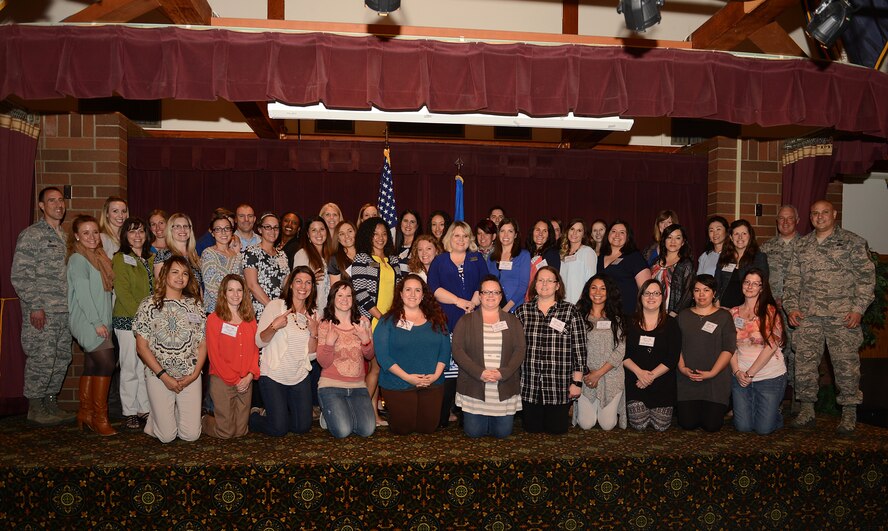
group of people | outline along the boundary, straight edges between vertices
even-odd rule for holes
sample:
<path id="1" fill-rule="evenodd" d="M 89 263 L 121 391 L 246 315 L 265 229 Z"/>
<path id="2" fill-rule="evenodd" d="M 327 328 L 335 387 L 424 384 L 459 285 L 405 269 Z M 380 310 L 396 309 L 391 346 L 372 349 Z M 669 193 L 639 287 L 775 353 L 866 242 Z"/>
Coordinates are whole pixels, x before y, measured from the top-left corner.
<path id="1" fill-rule="evenodd" d="M 22 342 L 26 355 L 25 393 L 30 401 L 28 420 L 44 425 L 74 420 L 55 400 L 70 362 L 72 335 L 85 353 L 76 423 L 104 436 L 116 433 L 108 418 L 108 395 L 115 366 L 120 365 L 119 393 L 127 429 L 141 429 L 160 440 L 239 437 L 250 431 L 276 436 L 309 431 L 315 418 L 335 437 L 368 436 L 384 424 L 394 433 L 430 433 L 459 419 L 467 436 L 508 437 L 519 411 L 525 432 L 565 433 L 570 426 L 667 430 L 675 416 L 682 429 L 720 430 L 731 407 L 735 429 L 766 434 L 782 427 L 781 404 L 789 380 L 801 405 L 795 426 L 813 425 L 818 366 L 825 342 L 830 347 L 843 414 L 840 431 L 853 432 L 859 401 L 860 318 L 873 299 L 874 269 L 863 239 L 837 226 L 834 206 L 823 200 L 811 206 L 812 234 L 797 235 L 797 209 L 785 205 L 777 215 L 778 236 L 760 247 L 748 220 L 708 219 L 709 243 L 695 266 L 686 233 L 674 211 L 662 210 L 653 224 L 654 243 L 640 250 L 627 221 L 537 219 L 524 240 L 518 222 L 496 206 L 473 227 L 437 210 L 423 223 L 416 210 L 402 212 L 395 227 L 389 227 L 372 204 L 363 205 L 354 224 L 331 202 L 307 220 L 294 212 L 257 214 L 249 204 L 215 210 L 203 232 L 184 214 L 153 210 L 145 220 L 131 216 L 124 198 L 108 197 L 99 219 L 80 214 L 64 235 L 65 199 L 59 190 L 50 186 L 38 194 L 42 220 L 20 233 L 11 276 L 24 310 Z"/>

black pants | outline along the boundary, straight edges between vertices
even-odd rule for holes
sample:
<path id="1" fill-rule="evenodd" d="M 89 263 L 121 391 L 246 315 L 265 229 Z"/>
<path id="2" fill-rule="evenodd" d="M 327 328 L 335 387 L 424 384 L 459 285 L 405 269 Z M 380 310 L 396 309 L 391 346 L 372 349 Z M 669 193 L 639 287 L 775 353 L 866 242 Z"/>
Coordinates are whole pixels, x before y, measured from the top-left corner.
<path id="1" fill-rule="evenodd" d="M 455 404 L 456 386 L 457 378 L 445 378 L 443 385 L 443 398 L 441 408 L 439 424 L 439 428 L 446 428 L 449 424 L 450 415 L 454 408 Z"/>
<path id="2" fill-rule="evenodd" d="M 546 405 L 524 402 L 522 406 L 523 425 L 525 432 L 535 433 L 563 434 L 567 432 L 570 424 L 570 419 L 568 413 L 571 403 L 554 405 Z"/>
<path id="3" fill-rule="evenodd" d="M 723 404 L 701 400 L 694 400 L 692 401 L 680 401 L 676 403 L 675 411 L 677 416 L 678 423 L 683 429 L 690 430 L 701 428 L 708 432 L 718 432 L 724 424 L 724 417 L 727 410 L 727 406 Z"/>

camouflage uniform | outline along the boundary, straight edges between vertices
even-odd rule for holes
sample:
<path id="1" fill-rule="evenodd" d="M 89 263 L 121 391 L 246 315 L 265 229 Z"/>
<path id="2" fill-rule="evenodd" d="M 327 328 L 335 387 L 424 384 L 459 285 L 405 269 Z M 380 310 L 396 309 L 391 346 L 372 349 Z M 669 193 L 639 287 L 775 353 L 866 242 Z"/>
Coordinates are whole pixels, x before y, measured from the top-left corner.
<path id="1" fill-rule="evenodd" d="M 26 358 L 24 378 L 24 394 L 29 400 L 40 399 L 57 394 L 61 388 L 72 357 L 71 347 L 72 339 L 68 326 L 67 283 L 65 258 L 66 246 L 63 233 L 52 228 L 45 220 L 41 220 L 21 232 L 17 240 L 11 273 L 11 281 L 21 302 L 23 317 L 21 341 Z M 30 313 L 41 309 L 46 313 L 46 322 L 42 331 L 33 327 L 29 319 Z"/>
<path id="2" fill-rule="evenodd" d="M 838 392 L 837 401 L 841 406 L 856 406 L 862 402 L 862 393 L 859 387 L 860 372 L 859 347 L 862 342 L 861 327 L 850 329 L 844 326 L 844 317 L 851 312 L 863 314 L 874 299 L 875 267 L 870 258 L 866 240 L 849 231 L 836 226 L 834 232 L 818 244 L 815 231 L 798 240 L 785 279 L 783 303 L 787 314 L 798 310 L 804 317 L 795 333 L 796 355 L 796 378 L 798 399 L 804 403 L 814 403 L 817 399 L 819 374 L 818 369 L 825 341 L 829 349 Z"/>
<path id="3" fill-rule="evenodd" d="M 801 237 L 797 234 L 790 240 L 785 242 L 779 234 L 761 246 L 761 250 L 767 254 L 769 267 L 769 282 L 772 293 L 775 299 L 782 301 L 784 294 L 784 287 L 785 277 L 789 267 L 792 255 Z M 788 384 L 795 390 L 796 386 L 795 379 L 795 348 L 793 341 L 794 329 L 789 324 L 787 311 L 781 306 L 781 313 L 784 323 L 784 345 L 782 350 L 787 366 L 787 376 Z"/>

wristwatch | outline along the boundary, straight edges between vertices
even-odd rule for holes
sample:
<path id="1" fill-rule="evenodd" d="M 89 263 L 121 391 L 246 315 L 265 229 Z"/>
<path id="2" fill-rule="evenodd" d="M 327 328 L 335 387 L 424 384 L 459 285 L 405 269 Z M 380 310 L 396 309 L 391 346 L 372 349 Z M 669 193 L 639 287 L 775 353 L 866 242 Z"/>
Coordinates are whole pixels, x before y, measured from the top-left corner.
<path id="1" fill-rule="evenodd" d="M 583 384 L 582 381 L 577 380 L 573 380 L 572 383 L 572 385 L 576 386 L 581 388 Z"/>

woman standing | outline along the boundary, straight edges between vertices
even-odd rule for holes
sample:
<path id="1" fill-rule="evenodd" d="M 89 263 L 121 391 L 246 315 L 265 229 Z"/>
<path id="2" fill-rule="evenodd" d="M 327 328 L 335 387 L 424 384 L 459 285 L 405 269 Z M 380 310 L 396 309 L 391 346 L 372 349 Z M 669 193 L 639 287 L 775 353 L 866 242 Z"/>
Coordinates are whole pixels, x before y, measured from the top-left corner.
<path id="1" fill-rule="evenodd" d="M 123 414 L 126 418 L 124 428 L 136 430 L 141 428 L 141 422 L 146 421 L 150 411 L 143 364 L 137 353 L 135 337 L 133 333 L 133 319 L 142 300 L 152 294 L 154 285 L 154 256 L 148 249 L 146 227 L 144 222 L 137 218 L 127 218 L 121 228 L 121 247 L 112 260 L 115 279 L 114 286 L 116 296 L 114 306 L 112 323 L 119 345 L 120 386 L 120 398 Z"/>
<path id="2" fill-rule="evenodd" d="M 443 244 L 430 235 L 421 235 L 416 237 L 410 255 L 407 269 L 408 273 L 414 273 L 421 277 L 424 281 L 428 282 L 428 271 L 433 261 L 436 257 L 444 252 Z"/>
<path id="3" fill-rule="evenodd" d="M 530 262 L 529 285 L 533 285 L 534 279 L 537 271 L 541 268 L 547 266 L 555 267 L 556 271 L 560 271 L 560 256 L 559 252 L 560 248 L 557 244 L 555 237 L 554 229 L 549 221 L 540 219 L 535 222 L 533 228 L 532 233 L 528 235 L 526 246 L 530 254 Z M 529 294 L 526 299 L 529 300 Z"/>
<path id="4" fill-rule="evenodd" d="M 661 210 L 658 214 L 654 223 L 653 232 L 654 240 L 649 246 L 645 248 L 642 254 L 646 262 L 649 266 L 653 266 L 657 261 L 658 257 L 661 256 L 660 251 L 662 234 L 665 229 L 671 225 L 679 223 L 678 217 L 673 210 Z"/>
<path id="5" fill-rule="evenodd" d="M 730 308 L 740 305 L 744 301 L 741 280 L 751 268 L 761 269 L 767 278 L 769 272 L 767 258 L 764 252 L 760 251 L 756 239 L 754 230 L 748 221 L 741 219 L 733 222 L 730 226 L 730 238 L 725 243 L 718 261 L 716 279 L 718 288 L 717 297 L 723 307 Z"/>
<path id="6" fill-rule="evenodd" d="M 404 267 L 409 260 L 410 252 L 414 243 L 419 235 L 423 234 L 421 221 L 418 213 L 408 208 L 401 213 L 395 236 L 395 249 L 398 254 L 400 262 L 405 273 Z"/>
<path id="7" fill-rule="evenodd" d="M 656 279 L 645 282 L 640 289 L 636 312 L 633 317 L 627 334 L 626 355 L 624 362 L 626 381 L 625 385 L 629 426 L 637 430 L 644 430 L 649 426 L 658 431 L 665 431 L 670 427 L 676 398 L 676 381 L 675 372 L 682 346 L 682 337 L 677 321 L 667 314 L 663 287 Z"/>
<path id="8" fill-rule="evenodd" d="M 347 272 L 354 260 L 357 253 L 355 245 L 357 229 L 350 221 L 344 220 L 337 225 L 335 234 L 337 243 L 335 253 L 330 257 L 327 270 L 330 283 L 334 284 L 342 279 L 348 280 L 350 276 Z"/>
<path id="9" fill-rule="evenodd" d="M 357 227 L 359 227 L 362 222 L 372 217 L 380 217 L 377 207 L 374 204 L 366 203 L 359 209 L 359 213 L 357 219 Z"/>
<path id="10" fill-rule="evenodd" d="M 317 305 L 321 308 L 326 307 L 330 284 L 330 278 L 327 270 L 328 266 L 327 261 L 332 254 L 327 251 L 332 248 L 327 245 L 330 233 L 323 219 L 318 217 L 306 220 L 306 229 L 303 233 L 301 247 L 294 257 L 293 267 L 302 266 L 307 266 L 314 272 L 316 281 Z M 331 250 L 335 251 L 335 244 Z"/>
<path id="11" fill-rule="evenodd" d="M 210 230 L 216 244 L 205 249 L 201 255 L 201 268 L 205 291 L 205 309 L 209 314 L 216 310 L 217 298 L 223 278 L 229 275 L 241 275 L 243 268 L 242 258 L 240 253 L 231 248 L 230 244 L 233 238 L 235 228 L 231 220 L 224 214 L 217 214 L 211 222 Z"/>
<path id="12" fill-rule="evenodd" d="M 458 322 L 453 332 L 452 355 L 459 368 L 457 384 L 456 405 L 462 408 L 464 431 L 468 437 L 492 436 L 504 439 L 512 433 L 514 414 L 522 408 L 520 394 L 520 369 L 525 357 L 525 337 L 520 321 L 513 315 L 499 308 L 504 295 L 500 283 L 492 274 L 482 280 L 480 292 L 480 310 L 463 316 Z"/>
<path id="13" fill-rule="evenodd" d="M 266 410 L 253 412 L 250 416 L 249 423 L 250 430 L 277 437 L 290 433 L 305 433 L 310 430 L 312 419 L 312 404 L 310 379 L 311 363 L 316 357 L 318 333 L 318 321 L 316 317 L 316 286 L 314 272 L 307 266 L 297 266 L 287 277 L 281 297 L 270 301 L 258 324 L 256 343 L 261 349 L 261 374 L 258 382 Z"/>
<path id="14" fill-rule="evenodd" d="M 428 225 L 430 234 L 440 241 L 441 241 L 452 223 L 452 218 L 448 213 L 440 210 L 436 210 L 430 215 Z"/>
<path id="15" fill-rule="evenodd" d="M 287 263 L 285 254 L 275 249 L 274 243 L 280 228 L 279 221 L 273 213 L 268 212 L 259 217 L 257 228 L 261 239 L 259 245 L 252 246 L 243 251 L 243 271 L 247 286 L 253 298 L 253 308 L 259 320 L 265 307 L 270 301 L 281 296 L 282 287 L 290 269 Z"/>
<path id="16" fill-rule="evenodd" d="M 690 249 L 683 227 L 677 224 L 669 226 L 662 231 L 656 260 L 651 269 L 652 278 L 657 279 L 663 288 L 664 298 L 667 302 L 667 312 L 674 316 L 684 309 L 690 306 L 692 300 L 691 287 L 694 280 L 693 266 Z"/>
<path id="17" fill-rule="evenodd" d="M 595 275 L 597 270 L 597 256 L 594 250 L 586 244 L 588 231 L 585 223 L 582 219 L 574 218 L 567 227 L 566 237 L 562 241 L 560 249 L 561 268 L 560 273 L 565 283 L 566 300 L 573 304 L 577 303 L 584 291 L 585 286 L 589 279 Z"/>
<path id="18" fill-rule="evenodd" d="M 729 225 L 726 219 L 721 216 L 712 216 L 707 221 L 707 228 L 709 240 L 703 252 L 698 260 L 698 265 L 697 274 L 704 274 L 715 275 L 718 262 L 724 243 L 727 238 L 729 229 Z"/>
<path id="19" fill-rule="evenodd" d="M 328 230 L 328 236 L 334 234 L 335 228 L 344 218 L 340 207 L 334 203 L 327 203 L 321 207 L 318 217 L 324 220 Z M 328 237 L 325 244 L 327 248 L 326 255 L 329 256 L 335 251 L 332 239 Z"/>
<path id="20" fill-rule="evenodd" d="M 280 221 L 281 226 L 279 239 L 275 247 L 283 251 L 287 258 L 287 263 L 291 264 L 296 253 L 300 247 L 300 232 L 302 225 L 302 221 L 298 214 L 294 212 L 286 212 L 281 216 Z"/>
<path id="21" fill-rule="evenodd" d="M 601 250 L 607 231 L 607 223 L 601 218 L 594 220 L 591 226 L 591 232 L 589 240 L 589 244 L 595 252 L 597 256 L 601 256 Z"/>
<path id="22" fill-rule="evenodd" d="M 389 426 L 392 432 L 400 435 L 412 433 L 433 433 L 438 426 L 443 396 L 443 373 L 450 359 L 451 351 L 445 316 L 425 282 L 416 275 L 410 274 L 399 282 L 391 308 L 380 321 L 374 333 L 374 342 L 379 363 L 383 370 L 379 377 L 379 383 L 389 414 Z"/>
<path id="23" fill-rule="evenodd" d="M 502 309 L 513 314 L 519 306 L 523 304 L 528 290 L 528 283 L 530 276 L 530 253 L 523 249 L 520 240 L 520 231 L 517 221 L 510 218 L 504 218 L 500 223 L 499 227 L 498 238 L 494 244 L 494 250 L 488 260 L 488 271 L 499 279 L 504 291 L 505 304 Z"/>
<path id="24" fill-rule="evenodd" d="M 582 318 L 574 306 L 564 300 L 564 288 L 558 273 L 553 266 L 543 266 L 536 275 L 535 282 L 530 288 L 531 300 L 519 307 L 515 314 L 524 327 L 527 348 L 521 376 L 521 394 L 525 431 L 561 434 L 567 432 L 570 422 L 568 412 L 571 400 L 578 398 L 581 394 L 584 359 L 586 355 L 586 333 Z"/>
<path id="25" fill-rule="evenodd" d="M 200 291 L 191 266 L 183 256 L 172 256 L 163 264 L 152 296 L 142 301 L 136 314 L 133 325 L 139 355 L 146 368 L 145 376 L 151 413 L 144 431 L 165 444 L 177 438 L 187 441 L 197 440 L 201 433 L 201 371 L 207 355 L 205 335 L 206 318 L 200 299 Z"/>
<path id="26" fill-rule="evenodd" d="M 324 311 L 324 318 L 318 329 L 318 341 L 317 360 L 321 368 L 318 393 L 326 427 L 335 438 L 345 438 L 353 433 L 368 438 L 375 431 L 376 423 L 372 402 L 365 383 L 365 361 L 373 358 L 375 354 L 368 322 L 360 316 L 351 284 L 347 281 L 338 281 L 332 286 L 330 299 Z"/>
<path id="27" fill-rule="evenodd" d="M 452 331 L 461 317 L 473 311 L 480 303 L 479 291 L 482 278 L 488 274 L 484 260 L 475 250 L 471 227 L 462 220 L 452 223 L 443 239 L 444 253 L 434 259 L 428 273 L 428 287 L 441 306 L 447 318 L 448 330 Z M 457 420 L 451 413 L 455 398 L 458 369 L 453 360 L 449 360 L 449 366 L 444 374 L 445 378 L 444 395 L 442 406 L 440 425 L 445 428 L 449 422 Z"/>
<path id="28" fill-rule="evenodd" d="M 98 222 L 93 217 L 82 215 L 74 219 L 68 242 L 68 262 L 67 269 L 69 329 L 85 353 L 83 373 L 81 377 L 79 390 L 80 406 L 77 416 L 78 428 L 86 426 L 100 435 L 107 436 L 118 433 L 108 423 L 108 396 L 111 379 L 116 363 L 115 354 L 110 332 L 112 319 L 112 294 L 114 275 L 111 262 L 103 250 Z"/>
<path id="29" fill-rule="evenodd" d="M 602 251 L 598 258 L 597 273 L 607 273 L 615 281 L 622 297 L 624 314 L 632 314 L 635 310 L 638 288 L 647 280 L 651 278 L 651 273 L 641 255 L 636 248 L 632 230 L 627 223 L 621 220 L 615 220 L 611 225 L 607 233 L 607 239 L 602 246 Z"/>
<path id="30" fill-rule="evenodd" d="M 166 212 L 159 209 L 154 209 L 149 215 L 148 219 L 150 230 L 150 251 L 156 255 L 159 250 L 167 248 L 166 239 L 166 228 L 168 216 Z"/>
<path id="31" fill-rule="evenodd" d="M 582 394 L 578 399 L 576 410 L 576 422 L 583 429 L 591 429 L 597 423 L 606 432 L 618 425 L 623 429 L 627 427 L 624 387 L 625 381 L 623 363 L 626 347 L 626 323 L 623 314 L 619 291 L 614 282 L 605 274 L 593 276 L 583 289 L 583 295 L 577 305 L 577 311 L 586 317 L 587 343 L 586 367 L 584 371 Z"/>
<path id="32" fill-rule="evenodd" d="M 475 227 L 476 240 L 478 251 L 486 262 L 494 249 L 494 242 L 496 241 L 497 225 L 489 219 L 485 219 L 478 222 Z"/>
<path id="33" fill-rule="evenodd" d="M 228 274 L 219 283 L 216 296 L 218 303 L 214 311 L 207 317 L 206 341 L 210 363 L 209 392 L 214 405 L 214 415 L 205 416 L 202 423 L 203 431 L 209 436 L 225 439 L 239 437 L 247 434 L 253 381 L 259 378 L 259 351 L 255 340 L 257 329 L 255 316 L 243 278 L 236 274 Z"/>
<path id="34" fill-rule="evenodd" d="M 721 429 L 728 406 L 731 389 L 731 376 L 728 367 L 736 348 L 736 332 L 730 312 L 715 305 L 715 279 L 710 275 L 698 275 L 693 290 L 695 306 L 681 312 L 677 318 L 682 337 L 682 350 L 678 363 L 676 412 L 679 424 L 683 429 L 692 430 L 700 427 L 709 432 L 715 432 Z"/>
<path id="35" fill-rule="evenodd" d="M 733 408 L 734 414 L 733 420 L 736 431 L 747 432 L 754 431 L 760 435 L 766 435 L 782 427 L 783 423 L 780 407 L 785 391 L 787 370 L 781 349 L 783 328 L 781 316 L 776 307 L 765 272 L 753 267 L 745 275 L 742 285 L 745 300 L 743 305 L 732 308 L 731 312 L 737 332 L 737 349 L 731 359 Z"/>
<path id="36" fill-rule="evenodd" d="M 181 213 L 174 213 L 170 217 L 166 226 L 166 249 L 159 249 L 155 257 L 154 271 L 157 278 L 164 262 L 173 256 L 184 257 L 191 267 L 191 275 L 198 284 L 198 289 L 201 290 L 203 282 L 199 255 L 196 252 L 196 242 L 190 217 Z"/>
<path id="37" fill-rule="evenodd" d="M 109 196 L 105 202 L 99 220 L 99 224 L 101 235 L 102 247 L 107 256 L 110 260 L 120 247 L 120 230 L 123 223 L 128 216 L 128 204 L 124 199 L 114 196 Z"/>

